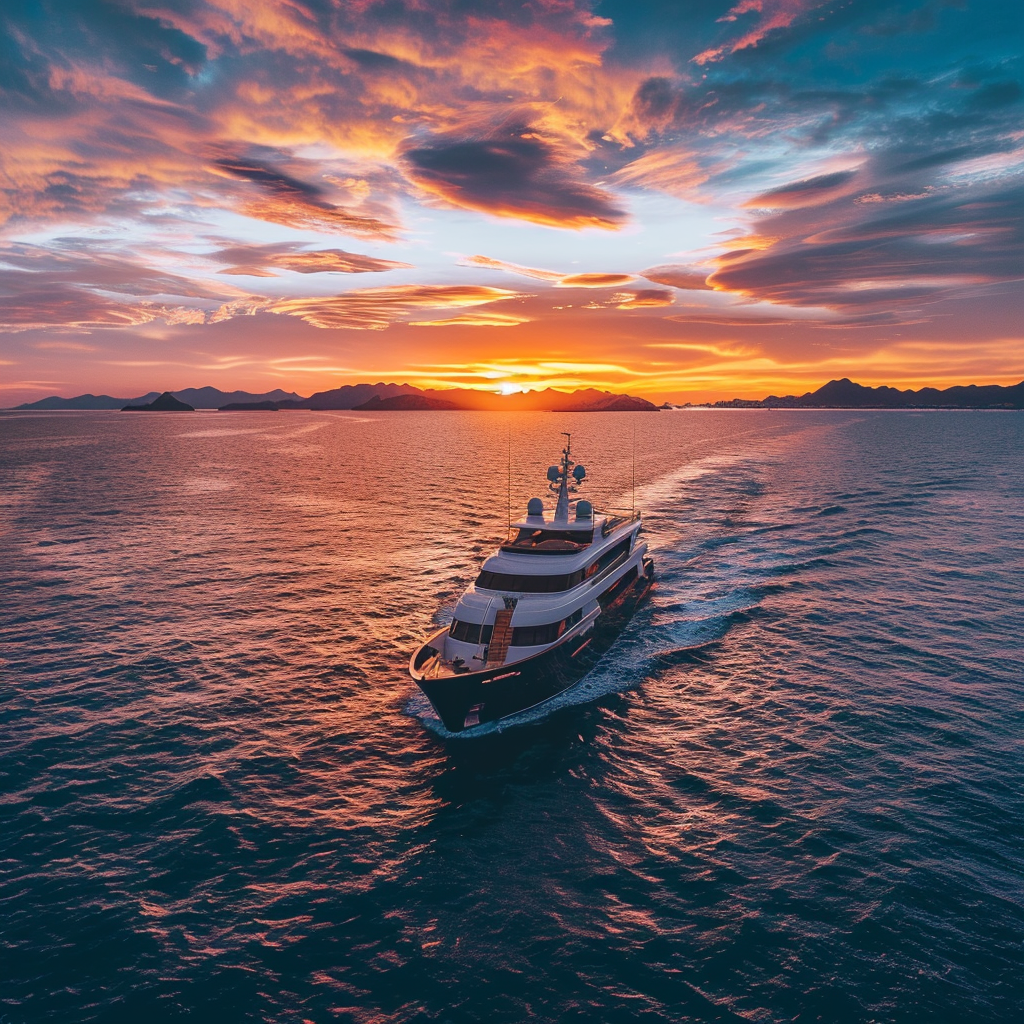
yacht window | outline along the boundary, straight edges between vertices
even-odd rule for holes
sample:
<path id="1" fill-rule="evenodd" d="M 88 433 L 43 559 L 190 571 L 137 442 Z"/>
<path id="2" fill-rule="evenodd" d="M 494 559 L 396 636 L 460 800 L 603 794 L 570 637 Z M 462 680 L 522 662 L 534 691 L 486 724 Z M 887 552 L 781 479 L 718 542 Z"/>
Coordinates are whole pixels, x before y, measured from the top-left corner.
<path id="1" fill-rule="evenodd" d="M 582 608 L 577 610 L 565 619 L 557 622 L 533 626 L 514 627 L 511 646 L 538 646 L 552 643 L 582 619 Z"/>
<path id="2" fill-rule="evenodd" d="M 511 642 L 511 646 L 537 646 L 551 643 L 558 638 L 561 621 L 542 625 L 519 627 L 514 628 Z"/>
<path id="3" fill-rule="evenodd" d="M 606 568 L 619 557 L 630 550 L 631 542 L 632 537 L 628 537 L 611 548 L 587 568 L 586 573 L 587 579 Z"/>
<path id="4" fill-rule="evenodd" d="M 493 628 L 490 624 L 483 625 L 457 620 L 453 620 L 449 630 L 449 635 L 456 640 L 472 644 L 489 643 Z"/>
<path id="5" fill-rule="evenodd" d="M 518 593 L 553 593 L 569 590 L 581 583 L 584 578 L 583 569 L 570 574 L 540 575 L 523 575 L 491 572 L 484 570 L 479 575 L 476 581 L 476 586 L 484 589 Z"/>
<path id="6" fill-rule="evenodd" d="M 586 569 L 567 574 L 542 575 L 522 575 L 481 571 L 476 581 L 476 586 L 483 589 L 517 593 L 553 593 L 567 591 L 578 585 L 585 579 L 590 577 L 606 568 L 619 557 L 629 552 L 632 538 L 628 537 L 606 552 Z"/>

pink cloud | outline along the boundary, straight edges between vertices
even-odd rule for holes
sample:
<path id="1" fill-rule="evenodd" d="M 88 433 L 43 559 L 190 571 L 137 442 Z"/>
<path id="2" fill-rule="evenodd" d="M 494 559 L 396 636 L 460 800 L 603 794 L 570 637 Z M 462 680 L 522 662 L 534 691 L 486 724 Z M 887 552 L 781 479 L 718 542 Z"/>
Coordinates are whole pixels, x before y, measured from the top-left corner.
<path id="1" fill-rule="evenodd" d="M 788 27 L 803 13 L 820 5 L 806 0 L 742 0 L 718 21 L 725 22 L 735 22 L 745 15 L 758 14 L 757 24 L 738 38 L 716 47 L 708 48 L 693 58 L 693 62 L 702 65 L 720 60 L 727 55 L 750 47 L 754 47 L 772 31 Z"/>

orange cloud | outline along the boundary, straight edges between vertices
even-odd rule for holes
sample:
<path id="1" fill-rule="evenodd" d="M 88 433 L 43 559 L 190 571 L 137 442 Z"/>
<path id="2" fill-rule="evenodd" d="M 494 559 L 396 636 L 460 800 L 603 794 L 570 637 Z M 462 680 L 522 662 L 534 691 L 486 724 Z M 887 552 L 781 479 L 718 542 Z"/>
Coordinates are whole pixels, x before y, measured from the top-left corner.
<path id="1" fill-rule="evenodd" d="M 617 293 L 612 299 L 617 303 L 617 309 L 629 309 L 649 307 L 660 307 L 672 305 L 675 300 L 673 291 L 667 289 L 641 289 L 634 292 Z"/>
<path id="2" fill-rule="evenodd" d="M 268 312 L 299 317 L 313 326 L 328 329 L 336 328 L 382 330 L 411 311 L 418 309 L 464 308 L 524 297 L 512 291 L 480 286 L 406 285 L 356 290 L 332 297 L 283 299 L 267 302 L 259 308 Z"/>
<path id="3" fill-rule="evenodd" d="M 269 267 L 305 274 L 328 273 L 340 273 L 351 274 L 381 272 L 397 269 L 411 269 L 411 264 L 347 252 L 339 249 L 303 250 L 292 243 L 257 246 L 233 246 L 216 251 L 205 257 L 213 261 L 233 264 L 218 272 L 224 274 L 270 277 L 278 276 Z"/>
<path id="4" fill-rule="evenodd" d="M 37 290 L 30 287 L 23 288 L 17 295 L 6 295 L 0 306 L 0 328 L 12 332 L 59 327 L 82 329 L 98 327 L 115 327 L 138 326 L 154 320 L 159 313 L 145 304 L 131 305 L 114 301 L 83 289 L 51 285 Z"/>
<path id="5" fill-rule="evenodd" d="M 152 86 L 118 40 L 115 18 L 81 16 L 89 44 L 76 55 L 56 52 L 27 29 L 19 44 L 39 67 L 36 103 L 12 112 L 0 156 L 0 175 L 7 185 L 8 215 L 25 222 L 93 218 L 110 212 L 148 214 L 179 204 L 183 195 L 195 209 L 217 208 L 302 230 L 392 239 L 400 229 L 391 206 L 409 190 L 462 207 L 563 227 L 618 227 L 626 217 L 614 195 L 588 182 L 583 162 L 595 151 L 594 130 L 610 132 L 621 145 L 630 142 L 617 126 L 642 76 L 637 70 L 603 64 L 602 55 L 611 42 L 610 21 L 595 16 L 585 4 L 535 2 L 510 18 L 503 9 L 475 14 L 454 3 L 410 4 L 383 18 L 376 4 L 303 5 L 292 0 L 267 0 L 255 5 L 229 0 L 207 0 L 186 6 L 131 0 L 118 8 L 118 16 L 132 18 L 134 46 L 154 55 Z M 479 157 L 474 167 L 452 168 L 464 151 L 466 146 Z"/>
<path id="6" fill-rule="evenodd" d="M 521 324 L 530 322 L 531 318 L 508 314 L 490 313 L 467 313 L 453 317 L 439 320 L 423 321 L 410 321 L 410 326 L 427 327 L 472 326 L 479 327 L 498 327 L 517 326 Z"/>
<path id="7" fill-rule="evenodd" d="M 642 271 L 640 276 L 652 282 L 684 290 L 710 290 L 710 286 L 705 282 L 708 274 L 684 265 L 661 265 Z"/>
<path id="8" fill-rule="evenodd" d="M 618 184 L 658 190 L 694 202 L 703 202 L 704 198 L 698 188 L 707 181 L 710 175 L 697 161 L 691 152 L 677 146 L 661 149 L 656 149 L 629 163 L 614 173 L 611 179 Z"/>
<path id="9" fill-rule="evenodd" d="M 479 255 L 475 255 L 459 260 L 459 266 L 469 266 L 482 267 L 506 272 L 540 280 L 559 281 L 563 280 L 563 275 L 558 272 L 524 266 Z"/>
<path id="10" fill-rule="evenodd" d="M 610 273 L 586 273 L 571 275 L 564 275 L 558 272 L 529 267 L 481 256 L 473 256 L 460 261 L 461 266 L 478 266 L 551 282 L 561 288 L 604 288 L 621 286 L 635 280 L 633 275 Z"/>
<path id="11" fill-rule="evenodd" d="M 604 273 L 584 273 L 564 277 L 559 280 L 557 287 L 603 288 L 612 287 L 618 287 L 633 281 L 634 276 L 626 274 Z"/>

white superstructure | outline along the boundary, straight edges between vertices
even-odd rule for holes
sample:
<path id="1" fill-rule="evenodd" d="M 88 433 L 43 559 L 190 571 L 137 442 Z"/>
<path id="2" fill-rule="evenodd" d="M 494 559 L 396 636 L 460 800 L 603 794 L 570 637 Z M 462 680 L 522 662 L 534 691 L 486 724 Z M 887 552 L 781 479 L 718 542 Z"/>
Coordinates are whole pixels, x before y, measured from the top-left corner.
<path id="1" fill-rule="evenodd" d="M 459 600 L 452 623 L 432 665 L 421 666 L 428 677 L 515 664 L 569 638 L 590 631 L 603 610 L 617 594 L 643 574 L 647 544 L 639 539 L 642 523 L 640 514 L 610 515 L 596 512 L 589 501 L 574 498 L 587 473 L 571 459 L 571 438 L 568 434 L 560 465 L 548 468 L 549 488 L 557 497 L 553 515 L 545 515 L 542 499 L 531 498 L 525 518 L 512 524 L 510 539 L 485 561 L 475 582 Z"/>

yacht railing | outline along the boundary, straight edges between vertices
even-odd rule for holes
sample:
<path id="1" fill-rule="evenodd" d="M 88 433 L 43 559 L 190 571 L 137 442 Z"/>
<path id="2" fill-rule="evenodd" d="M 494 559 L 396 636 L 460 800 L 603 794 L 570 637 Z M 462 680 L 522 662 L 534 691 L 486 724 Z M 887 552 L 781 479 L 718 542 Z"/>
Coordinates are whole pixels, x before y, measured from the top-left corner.
<path id="1" fill-rule="evenodd" d="M 632 524 L 641 519 L 641 511 L 620 512 L 616 510 L 601 510 L 601 514 L 607 516 L 601 530 L 602 537 L 606 537 L 624 526 Z M 614 514 L 608 515 L 609 511 Z"/>

